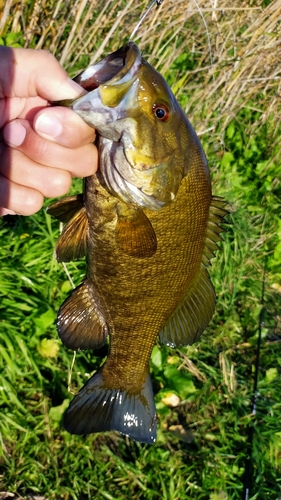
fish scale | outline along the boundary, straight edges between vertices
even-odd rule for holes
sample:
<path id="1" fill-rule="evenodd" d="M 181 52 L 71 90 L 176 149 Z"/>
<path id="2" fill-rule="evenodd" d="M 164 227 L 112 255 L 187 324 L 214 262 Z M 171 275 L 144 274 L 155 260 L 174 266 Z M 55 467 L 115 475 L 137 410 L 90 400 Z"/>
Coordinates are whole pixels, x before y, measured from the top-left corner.
<path id="1" fill-rule="evenodd" d="M 109 333 L 109 353 L 106 361 L 89 380 L 72 401 L 65 417 L 65 427 L 70 433 L 84 434 L 109 430 L 116 430 L 144 443 L 154 443 L 156 436 L 156 414 L 149 371 L 149 361 L 156 339 L 171 346 L 192 344 L 209 323 L 215 307 L 215 293 L 206 268 L 220 239 L 221 224 L 226 213 L 224 200 L 212 196 L 209 170 L 200 142 L 193 129 L 162 76 L 142 58 L 136 45 L 131 42 L 86 71 L 86 76 L 78 76 L 76 82 L 84 84 L 89 93 L 72 102 L 59 103 L 71 106 L 86 122 L 97 128 L 99 136 L 100 168 L 96 174 L 86 179 L 83 196 L 72 197 L 53 203 L 48 213 L 67 223 L 56 247 L 56 254 L 59 262 L 87 255 L 87 278 L 60 307 L 57 324 L 59 335 L 66 346 L 72 349 L 97 349 L 105 343 Z M 91 90 L 87 82 L 87 77 L 100 84 Z M 154 112 L 161 109 L 159 116 Z"/>

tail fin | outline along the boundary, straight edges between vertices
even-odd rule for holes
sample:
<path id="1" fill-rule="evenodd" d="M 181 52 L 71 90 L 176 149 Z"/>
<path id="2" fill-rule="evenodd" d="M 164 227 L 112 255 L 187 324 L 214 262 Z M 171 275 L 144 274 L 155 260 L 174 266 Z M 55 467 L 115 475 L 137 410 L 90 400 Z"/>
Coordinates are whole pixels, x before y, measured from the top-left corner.
<path id="1" fill-rule="evenodd" d="M 64 422 L 65 428 L 69 433 L 81 435 L 112 430 L 118 431 L 126 435 L 135 440 L 140 442 L 153 444 L 156 438 L 156 414 L 151 380 L 148 374 L 142 390 L 137 394 L 133 394 L 128 391 L 107 388 L 103 379 L 102 370 L 99 370 L 85 385 L 80 391 L 71 403 L 66 413 Z"/>

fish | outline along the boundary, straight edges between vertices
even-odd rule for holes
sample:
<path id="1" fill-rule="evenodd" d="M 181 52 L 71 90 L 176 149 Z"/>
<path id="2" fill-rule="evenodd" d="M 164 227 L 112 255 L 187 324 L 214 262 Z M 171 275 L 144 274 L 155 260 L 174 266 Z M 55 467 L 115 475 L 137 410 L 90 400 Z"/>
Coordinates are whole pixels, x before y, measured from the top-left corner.
<path id="1" fill-rule="evenodd" d="M 71 402 L 64 418 L 65 429 L 71 433 L 80 435 L 115 430 L 139 442 L 154 444 L 157 432 L 157 419 L 149 367 L 150 356 L 157 339 L 162 343 L 172 347 L 193 344 L 208 325 L 214 312 L 216 297 L 207 269 L 221 239 L 222 225 L 226 212 L 224 199 L 212 195 L 210 176 L 206 158 L 196 133 L 165 80 L 142 56 L 136 44 L 131 41 L 78 75 L 74 80 L 89 92 L 72 101 L 67 100 L 56 103 L 70 107 L 98 132 L 99 166 L 97 173 L 85 179 L 83 193 L 54 202 L 48 209 L 48 213 L 65 224 L 54 251 L 59 262 L 66 262 L 86 256 L 87 273 L 84 280 L 63 303 L 58 312 L 57 325 L 58 334 L 66 347 L 73 350 L 101 349 L 109 339 L 109 351 L 106 360 L 81 389 Z"/>

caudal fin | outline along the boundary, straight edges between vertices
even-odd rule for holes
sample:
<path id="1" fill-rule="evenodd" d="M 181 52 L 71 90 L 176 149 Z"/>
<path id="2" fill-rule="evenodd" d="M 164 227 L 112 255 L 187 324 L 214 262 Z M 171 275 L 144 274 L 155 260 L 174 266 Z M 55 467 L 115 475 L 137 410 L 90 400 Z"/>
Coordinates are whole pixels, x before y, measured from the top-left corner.
<path id="1" fill-rule="evenodd" d="M 73 400 L 70 405 L 66 413 L 64 421 L 65 428 L 69 433 L 81 435 L 112 430 L 118 431 L 126 435 L 135 440 L 140 442 L 153 444 L 156 438 L 156 414 L 152 386 L 150 376 L 148 375 L 142 389 L 137 395 L 124 390 L 112 389 L 107 388 L 103 379 L 102 370 L 99 370 L 85 385 Z"/>

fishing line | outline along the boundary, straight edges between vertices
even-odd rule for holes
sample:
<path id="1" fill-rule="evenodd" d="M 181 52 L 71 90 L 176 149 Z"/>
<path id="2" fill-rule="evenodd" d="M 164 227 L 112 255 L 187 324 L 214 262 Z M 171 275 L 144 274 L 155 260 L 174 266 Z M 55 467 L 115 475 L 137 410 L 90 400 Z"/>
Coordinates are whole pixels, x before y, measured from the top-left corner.
<path id="1" fill-rule="evenodd" d="M 260 361 L 260 357 L 262 334 L 262 329 L 264 325 L 265 305 L 265 301 L 264 297 L 265 293 L 266 265 L 267 259 L 265 254 L 264 261 L 263 276 L 261 296 L 261 309 L 259 317 L 259 323 L 257 347 L 256 353 L 255 368 L 254 384 L 253 388 L 252 407 L 252 415 L 255 419 L 257 411 L 257 400 L 259 395 L 258 390 L 258 380 Z M 245 461 L 244 486 L 244 490 L 242 500 L 248 500 L 249 498 L 252 481 L 252 465 L 253 445 L 253 441 L 255 422 L 253 419 L 249 428 L 248 435 L 248 447 L 249 453 Z"/>
<path id="2" fill-rule="evenodd" d="M 76 357 L 76 351 L 74 351 L 73 356 L 73 357 L 69 373 L 68 374 L 68 392 L 74 393 L 71 389 L 71 382 L 73 369 Z M 62 262 L 62 266 L 72 287 L 74 289 L 76 288 L 69 271 L 65 262 Z M 63 228 L 63 224 L 61 221 L 59 226 L 60 230 L 60 233 L 62 233 Z"/>
<path id="3" fill-rule="evenodd" d="M 62 261 L 62 266 L 72 287 L 74 290 L 76 287 L 74 283 L 67 267 L 65 263 L 63 262 Z"/>
<path id="4" fill-rule="evenodd" d="M 153 0 L 152 2 L 139 21 L 133 31 L 129 39 L 130 42 L 139 28 L 143 21 L 147 16 L 155 4 L 158 7 L 162 4 L 164 0 Z"/>
<path id="5" fill-rule="evenodd" d="M 68 375 L 68 392 L 75 394 L 75 392 L 71 389 L 71 385 L 72 375 L 74 365 L 76 357 L 76 355 L 77 351 L 74 351 L 73 356 L 73 357 L 70 369 Z"/>
<path id="6" fill-rule="evenodd" d="M 74 290 L 76 287 L 69 272 L 66 264 L 64 263 L 66 262 L 62 262 L 62 266 L 72 287 Z M 61 221 L 59 224 L 60 235 L 62 233 L 64 225 Z"/>
<path id="7" fill-rule="evenodd" d="M 194 0 L 194 2 L 201 17 L 203 21 L 204 26 L 206 31 L 208 42 L 208 47 L 209 51 L 210 59 L 211 66 L 213 66 L 213 56 L 211 44 L 210 36 L 207 24 L 202 11 L 200 8 L 199 3 L 198 5 L 197 0 Z"/>

